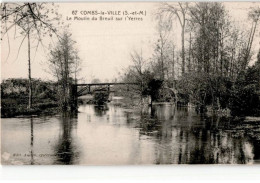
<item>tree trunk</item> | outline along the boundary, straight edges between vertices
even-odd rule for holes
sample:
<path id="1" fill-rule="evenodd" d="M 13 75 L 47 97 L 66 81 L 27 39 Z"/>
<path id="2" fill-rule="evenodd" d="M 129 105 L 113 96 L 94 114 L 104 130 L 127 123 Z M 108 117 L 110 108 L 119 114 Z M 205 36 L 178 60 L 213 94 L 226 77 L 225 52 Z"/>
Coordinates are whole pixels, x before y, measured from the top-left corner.
<path id="1" fill-rule="evenodd" d="M 175 55 L 174 50 L 175 52 L 174 47 L 173 45 L 172 61 L 172 77 L 174 82 L 175 78 L 175 60 L 174 59 Z"/>
<path id="2" fill-rule="evenodd" d="M 65 72 L 64 75 L 65 73 L 64 82 L 64 98 L 63 109 L 66 110 L 67 110 L 68 104 L 68 97 L 69 99 L 68 92 L 68 73 L 69 75 L 68 70 L 68 54 L 67 56 L 68 50 L 65 51 L 64 59 L 65 65 L 63 66 L 65 66 L 64 70 L 65 68 Z"/>
<path id="3" fill-rule="evenodd" d="M 191 69 L 191 33 L 190 31 L 190 35 L 189 48 L 189 57 L 188 70 L 190 73 Z"/>
<path id="4" fill-rule="evenodd" d="M 162 69 L 161 75 L 161 79 L 164 80 L 164 64 L 163 55 L 161 51 L 161 71 Z"/>
<path id="5" fill-rule="evenodd" d="M 184 28 L 185 28 L 183 24 L 182 29 L 182 35 L 181 33 L 182 39 L 182 74 L 186 73 L 185 72 L 185 52 L 184 37 L 184 30 L 185 32 Z"/>
<path id="6" fill-rule="evenodd" d="M 161 67 L 161 79 L 164 80 L 164 65 L 163 50 L 163 41 L 162 36 L 160 36 L 161 38 L 161 45 L 160 48 L 161 46 L 160 51 Z"/>
<path id="7" fill-rule="evenodd" d="M 252 35 L 249 36 L 251 36 L 251 40 L 249 41 L 249 45 L 246 55 L 247 53 L 246 60 L 246 65 L 249 61 L 249 58 L 252 45 L 254 36 L 256 29 L 257 25 L 257 21 L 256 20 L 253 30 Z"/>
<path id="8" fill-rule="evenodd" d="M 29 86 L 29 97 L 28 108 L 31 109 L 32 105 L 32 88 L 31 73 L 31 67 L 30 52 L 30 30 L 28 30 L 28 70 Z"/>

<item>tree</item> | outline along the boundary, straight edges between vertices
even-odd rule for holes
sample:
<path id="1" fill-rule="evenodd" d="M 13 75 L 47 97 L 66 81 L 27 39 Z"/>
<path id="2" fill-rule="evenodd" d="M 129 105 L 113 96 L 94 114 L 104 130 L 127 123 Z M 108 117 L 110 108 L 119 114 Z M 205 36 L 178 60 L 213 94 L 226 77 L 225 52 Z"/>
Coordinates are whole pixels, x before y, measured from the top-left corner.
<path id="1" fill-rule="evenodd" d="M 177 16 L 179 24 L 180 24 L 181 28 L 181 37 L 182 53 L 181 51 L 182 59 L 182 74 L 186 73 L 185 72 L 185 32 L 187 17 L 188 9 L 189 5 L 188 2 L 169 3 L 163 2 L 159 8 L 159 12 L 161 15 L 165 15 L 171 22 L 174 16 Z"/>
<path id="2" fill-rule="evenodd" d="M 143 75 L 146 68 L 146 61 L 143 56 L 142 50 L 139 51 L 133 50 L 131 54 L 130 52 L 130 56 L 133 64 L 129 69 L 127 75 L 129 76 L 125 78 L 127 79 L 125 80 L 130 80 L 130 82 L 135 82 L 140 83 L 139 87 L 138 88 L 138 92 L 141 93 L 142 93 L 143 89 L 144 78 Z"/>
<path id="3" fill-rule="evenodd" d="M 245 59 L 245 63 L 248 63 L 250 59 L 250 54 L 253 41 L 255 33 L 257 26 L 260 16 L 260 8 L 258 7 L 254 8 L 252 8 L 250 12 L 249 10 L 248 16 L 250 20 L 251 19 L 252 20 L 252 24 L 251 28 L 248 42 L 246 50 Z"/>
<path id="4" fill-rule="evenodd" d="M 156 43 L 155 42 L 154 60 L 155 62 L 154 69 L 158 72 L 160 79 L 164 81 L 164 80 L 169 79 L 169 71 L 172 66 L 174 69 L 174 51 L 172 47 L 174 47 L 174 44 L 169 40 L 170 34 L 171 24 L 170 26 L 169 22 L 163 20 L 161 15 L 159 15 L 158 18 L 158 26 L 157 24 L 158 37 L 159 37 Z M 173 55 L 172 58 L 170 58 L 171 54 Z"/>
<path id="5" fill-rule="evenodd" d="M 256 63 L 255 65 L 240 73 L 233 87 L 232 94 L 229 104 L 230 102 L 229 108 L 231 109 L 232 115 L 237 116 L 249 116 L 247 115 L 256 116 L 260 116 L 260 68 Z"/>
<path id="6" fill-rule="evenodd" d="M 51 4 L 45 3 L 1 3 L 1 18 L 2 26 L 1 32 L 2 36 L 1 39 L 3 39 L 6 35 L 8 40 L 9 45 L 9 37 L 8 33 L 11 29 L 15 29 L 14 37 L 16 37 L 16 32 L 20 29 L 20 33 L 23 37 L 22 41 L 19 48 L 18 53 L 19 53 L 21 47 L 26 37 L 28 41 L 28 67 L 29 89 L 29 97 L 28 108 L 30 109 L 32 106 L 32 89 L 31 66 L 31 38 L 37 39 L 38 42 L 36 48 L 36 53 L 40 42 L 43 47 L 42 38 L 47 35 L 52 36 L 52 34 L 57 34 L 57 29 L 53 26 L 53 22 L 59 23 L 60 15 L 58 15 L 56 7 L 52 3 L 52 7 L 47 7 Z M 10 47 L 9 50 L 10 53 Z M 9 58 L 9 52 L 8 55 Z"/>
<path id="7" fill-rule="evenodd" d="M 227 19 L 227 15 L 223 6 L 219 3 L 208 3 L 202 2 L 200 3 L 195 3 L 195 5 L 190 7 L 189 11 L 190 13 L 190 22 L 194 36 L 194 43 L 193 45 L 196 59 L 198 63 L 198 71 L 202 71 L 208 73 L 212 72 L 217 73 L 223 73 L 223 66 L 225 51 L 224 46 L 224 40 L 228 36 L 229 24 Z"/>
<path id="8" fill-rule="evenodd" d="M 134 50 L 130 53 L 131 60 L 133 64 L 134 65 L 129 66 L 126 71 L 124 77 L 123 75 L 123 80 L 126 82 L 135 83 L 139 83 L 138 85 L 132 86 L 127 86 L 132 88 L 134 89 L 130 91 L 134 91 L 130 97 L 132 97 L 135 95 L 139 95 L 141 98 L 141 102 L 144 96 L 150 95 L 149 84 L 150 81 L 155 78 L 155 76 L 154 72 L 151 71 L 151 67 L 147 67 L 152 63 L 148 64 L 147 59 L 143 58 L 142 50 L 138 51 Z M 160 73 L 158 71 L 157 69 L 157 73 Z"/>
<path id="9" fill-rule="evenodd" d="M 60 41 L 58 41 L 55 47 L 50 49 L 49 63 L 49 67 L 51 72 L 57 80 L 61 88 L 60 93 L 60 103 L 63 110 L 67 110 L 68 108 L 69 101 L 70 97 L 70 85 L 72 84 L 73 73 L 76 77 L 79 70 L 79 69 L 75 70 L 75 67 L 80 68 L 78 64 L 79 64 L 78 60 L 79 60 L 78 52 L 75 48 L 75 44 L 76 42 L 72 40 L 71 36 L 73 36 L 67 31 L 65 31 L 61 37 Z M 74 79 L 77 80 L 77 78 Z"/>
<path id="10" fill-rule="evenodd" d="M 78 73 L 82 70 L 80 66 L 81 66 L 81 60 L 78 55 L 79 51 L 76 49 L 75 48 L 74 55 L 74 60 L 75 60 L 73 65 L 74 79 L 74 83 L 77 84 L 79 78 L 78 77 Z"/>
<path id="11" fill-rule="evenodd" d="M 203 106 L 208 105 L 212 105 L 213 108 L 218 109 L 226 106 L 223 104 L 229 99 L 232 82 L 235 80 L 236 74 L 245 68 L 244 63 L 245 34 L 237 28 L 235 23 L 231 21 L 229 16 L 222 3 L 212 3 L 202 2 L 200 3 L 194 3 L 189 6 L 189 30 L 192 35 L 192 42 L 190 37 L 190 41 L 189 54 L 189 61 L 191 56 L 192 56 L 196 63 L 190 71 L 184 75 L 178 83 L 179 90 L 183 93 L 189 95 L 189 100 Z"/>
<path id="12" fill-rule="evenodd" d="M 255 64 L 255 67 L 259 67 L 260 69 L 260 51 L 259 49 L 257 56 L 257 60 Z"/>
<path id="13" fill-rule="evenodd" d="M 159 98 L 159 91 L 162 87 L 163 85 L 163 81 L 161 80 L 156 79 L 152 78 L 150 78 L 147 83 L 147 87 L 144 91 L 143 94 L 145 95 L 149 95 L 151 98 L 151 104 L 152 106 L 152 102 Z"/>
<path id="14" fill-rule="evenodd" d="M 94 100 L 95 102 L 98 106 L 103 105 L 108 101 L 109 95 L 107 92 L 95 92 L 94 95 Z"/>

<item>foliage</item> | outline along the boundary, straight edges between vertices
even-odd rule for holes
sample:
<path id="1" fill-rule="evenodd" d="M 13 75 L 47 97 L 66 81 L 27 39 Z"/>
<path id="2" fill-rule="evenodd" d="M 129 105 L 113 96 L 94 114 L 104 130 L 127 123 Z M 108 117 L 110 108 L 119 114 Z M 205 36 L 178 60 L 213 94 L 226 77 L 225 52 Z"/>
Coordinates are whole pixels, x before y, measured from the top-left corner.
<path id="1" fill-rule="evenodd" d="M 161 88 L 163 84 L 163 81 L 158 79 L 150 79 L 147 84 L 147 88 L 143 91 L 143 95 L 149 95 L 151 96 L 151 100 L 154 101 L 158 100 L 160 97 L 160 93 L 162 93 L 158 91 L 161 89 Z"/>
<path id="2" fill-rule="evenodd" d="M 143 59 L 136 51 L 135 53 L 135 57 L 132 56 L 133 62 L 134 62 L 134 66 L 130 67 L 128 71 L 124 77 L 124 80 L 127 82 L 139 83 L 139 84 L 135 90 L 137 95 L 144 96 L 150 96 L 152 101 L 158 101 L 160 98 L 159 94 L 161 93 L 160 90 L 163 85 L 163 81 L 162 79 L 157 79 L 158 75 L 158 78 L 161 78 L 161 74 L 155 73 L 149 70 L 148 69 L 143 61 Z M 138 58 L 138 62 L 137 63 L 135 59 L 133 58 Z"/>
<path id="3" fill-rule="evenodd" d="M 59 37 L 58 32 L 58 26 L 60 26 L 64 23 L 60 22 L 61 17 L 58 13 L 58 7 L 53 3 L 1 3 L 1 20 L 3 27 L 1 30 L 2 36 L 2 40 L 4 36 L 8 37 L 8 33 L 12 28 L 16 29 L 15 34 L 18 32 L 24 36 L 23 41 L 29 33 L 38 41 L 37 46 L 42 42 L 43 37 L 48 36 L 52 37 L 53 34 Z M 55 22 L 57 26 L 54 26 Z M 22 41 L 21 45 L 24 42 Z M 16 37 L 16 35 L 13 36 Z"/>
<path id="4" fill-rule="evenodd" d="M 247 115 L 256 116 L 260 116 L 260 67 L 257 65 L 254 66 L 249 68 L 245 72 L 241 72 L 236 82 L 235 82 L 233 90 L 231 99 L 230 108 L 232 112 L 233 115 L 240 115 L 244 116 Z"/>
<path id="5" fill-rule="evenodd" d="M 39 79 L 32 79 L 32 85 L 34 104 L 31 109 L 27 109 L 28 92 L 28 79 L 22 79 L 11 79 L 3 80 L 1 84 L 1 117 L 10 117 L 20 115 L 39 114 L 44 112 L 51 111 L 51 108 L 57 107 L 57 87 L 56 83 L 51 82 L 47 81 L 43 81 Z"/>
<path id="6" fill-rule="evenodd" d="M 11 78 L 12 79 L 3 80 L 1 84 L 1 98 L 16 98 L 16 99 L 20 98 L 25 98 L 28 94 L 28 79 L 18 78 L 17 79 Z M 56 97 L 57 88 L 56 83 L 49 81 L 43 81 L 39 79 L 32 79 L 32 84 L 33 94 L 34 98 L 43 99 L 57 100 L 56 99 L 57 95 Z"/>
<path id="7" fill-rule="evenodd" d="M 33 38 L 38 41 L 36 48 L 36 53 L 40 42 L 43 47 L 42 38 L 48 34 L 51 38 L 53 33 L 57 35 L 57 29 L 53 26 L 53 22 L 59 23 L 60 16 L 58 14 L 56 8 L 53 3 L 51 9 L 47 3 L 1 3 L 1 21 L 2 25 L 1 34 L 2 35 L 1 40 L 3 39 L 6 34 L 8 41 L 8 46 L 9 50 L 7 58 L 8 59 L 10 51 L 9 36 L 8 32 L 13 28 L 15 29 L 14 35 L 14 39 L 16 39 L 16 32 L 20 31 L 19 32 L 23 37 L 19 47 L 17 57 L 21 47 L 26 37 L 27 37 L 28 41 L 28 85 L 29 91 L 28 96 L 29 94 L 28 101 L 28 108 L 32 108 L 32 99 L 33 95 L 32 90 L 31 67 L 31 39 Z"/>
<path id="8" fill-rule="evenodd" d="M 78 51 L 75 47 L 75 41 L 73 41 L 71 37 L 72 35 L 66 30 L 63 34 L 60 41 L 56 44 L 54 48 L 50 48 L 49 65 L 50 71 L 52 75 L 56 78 L 59 85 L 59 103 L 62 109 L 66 110 L 70 108 L 69 104 L 73 101 L 70 101 L 70 87 L 73 82 L 73 75 L 74 77 L 74 83 L 78 82 L 77 81 L 77 74 L 80 70 L 80 59 L 78 55 Z"/>
<path id="9" fill-rule="evenodd" d="M 182 47 L 181 51 L 182 63 L 181 70 L 182 68 L 182 74 L 186 73 L 185 72 L 185 32 L 187 21 L 188 12 L 189 8 L 189 3 L 187 2 L 181 2 L 175 3 L 177 2 L 167 3 L 165 2 L 161 4 L 161 5 L 158 9 L 159 12 L 158 12 L 160 16 L 166 17 L 167 19 L 168 24 L 170 23 L 171 26 L 172 22 L 172 18 L 176 16 L 181 27 L 181 36 L 182 40 L 181 41 Z"/>
<path id="10" fill-rule="evenodd" d="M 97 105 L 104 105 L 108 100 L 108 93 L 106 92 L 95 92 L 94 96 L 94 100 Z"/>
<path id="11" fill-rule="evenodd" d="M 179 101 L 188 101 L 200 107 L 211 105 L 213 109 L 217 110 L 226 108 L 230 108 L 233 115 L 259 115 L 259 83 L 259 74 L 255 66 L 252 68 L 247 68 L 248 64 L 252 57 L 252 53 L 251 48 L 260 15 L 258 6 L 248 12 L 252 27 L 248 30 L 239 28 L 238 24 L 232 21 L 232 20 L 222 3 L 216 3 L 200 2 L 198 3 L 190 3 L 187 8 L 187 25 L 186 34 L 190 34 L 189 43 L 189 47 L 186 52 L 188 58 L 186 61 L 190 67 L 187 72 L 183 73 L 178 79 L 176 86 L 178 91 Z M 177 12 L 176 7 L 176 3 L 163 3 L 158 8 L 160 14 L 164 15 L 168 13 L 168 19 L 174 20 L 169 12 L 171 9 L 174 16 Z M 165 78 L 167 83 L 171 83 L 166 80 L 171 78 Z"/>
<path id="12" fill-rule="evenodd" d="M 248 12 L 249 16 L 249 22 L 253 25 L 248 29 L 241 29 L 237 23 L 232 20 L 222 3 L 216 2 L 180 3 L 168 2 L 159 4 L 156 16 L 158 23 L 157 29 L 158 33 L 158 38 L 154 45 L 154 51 L 150 58 L 144 58 L 141 52 L 134 51 L 131 55 L 133 66 L 129 67 L 123 79 L 126 81 L 141 83 L 138 91 L 140 95 L 150 95 L 153 101 L 169 101 L 169 96 L 174 95 L 177 103 L 186 104 L 190 103 L 196 105 L 201 112 L 209 106 L 214 110 L 231 109 L 233 115 L 259 115 L 259 92 L 260 88 L 259 83 L 260 52 L 258 55 L 258 60 L 253 68 L 248 66 L 253 54 L 251 49 L 260 15 L 260 8 L 256 7 Z M 182 33 L 182 41 L 181 48 L 175 46 L 173 30 L 173 23 L 177 17 Z M 187 34 L 189 34 L 189 39 L 184 40 Z M 185 40 L 188 44 L 184 45 Z M 173 95 L 169 91 L 174 93 Z"/>

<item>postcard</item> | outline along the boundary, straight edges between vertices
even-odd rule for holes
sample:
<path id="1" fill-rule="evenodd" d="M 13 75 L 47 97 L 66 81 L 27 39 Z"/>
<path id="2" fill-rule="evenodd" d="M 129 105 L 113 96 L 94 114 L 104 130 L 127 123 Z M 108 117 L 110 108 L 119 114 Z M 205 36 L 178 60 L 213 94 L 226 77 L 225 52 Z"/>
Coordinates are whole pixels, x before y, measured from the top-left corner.
<path id="1" fill-rule="evenodd" d="M 260 164 L 260 159 L 260 2 L 113 2 L 49 3 L 31 2 L 9 3 L 1 3 L 1 165 L 134 165 L 197 164 Z"/>

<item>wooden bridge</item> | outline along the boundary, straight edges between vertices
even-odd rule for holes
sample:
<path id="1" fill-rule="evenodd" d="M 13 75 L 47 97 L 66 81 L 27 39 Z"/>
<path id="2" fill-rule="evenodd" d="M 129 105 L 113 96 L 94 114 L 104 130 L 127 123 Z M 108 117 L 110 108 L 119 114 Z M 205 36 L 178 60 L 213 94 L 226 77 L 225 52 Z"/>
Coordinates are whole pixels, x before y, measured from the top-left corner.
<path id="1" fill-rule="evenodd" d="M 121 82 L 119 83 L 94 83 L 76 84 L 72 84 L 71 87 L 70 95 L 71 99 L 73 102 L 72 106 L 73 108 L 77 108 L 77 101 L 78 97 L 88 94 L 92 94 L 96 91 L 105 91 L 109 93 L 110 93 L 110 88 L 111 86 L 120 85 L 124 85 L 128 87 L 130 86 L 128 85 L 140 85 L 140 83 L 133 83 Z M 97 88 L 98 87 L 100 88 Z"/>
<path id="2" fill-rule="evenodd" d="M 111 90 L 111 86 L 120 85 L 126 86 L 128 87 L 131 85 L 141 85 L 141 83 L 125 82 L 118 82 L 120 83 L 115 82 L 113 83 L 92 83 L 76 84 L 72 84 L 71 87 L 71 96 L 70 96 L 73 103 L 72 105 L 76 108 L 77 104 L 78 97 L 89 94 L 93 94 L 96 92 L 108 92 L 108 93 L 112 92 Z M 178 100 L 177 93 L 178 95 L 178 91 L 176 89 L 167 87 L 164 87 L 164 89 L 169 90 L 175 98 L 176 104 Z"/>
<path id="3" fill-rule="evenodd" d="M 127 86 L 132 85 L 138 85 L 141 83 L 131 83 L 121 82 L 119 83 L 97 83 L 81 84 L 77 84 L 73 86 L 77 88 L 77 94 L 76 94 L 78 97 L 84 95 L 88 94 L 92 94 L 91 88 L 95 87 L 95 90 L 97 86 L 100 87 L 107 89 L 108 92 L 110 92 L 110 86 L 119 85 L 123 85 Z M 83 88 L 80 88 L 78 91 L 78 87 L 81 87 Z"/>

